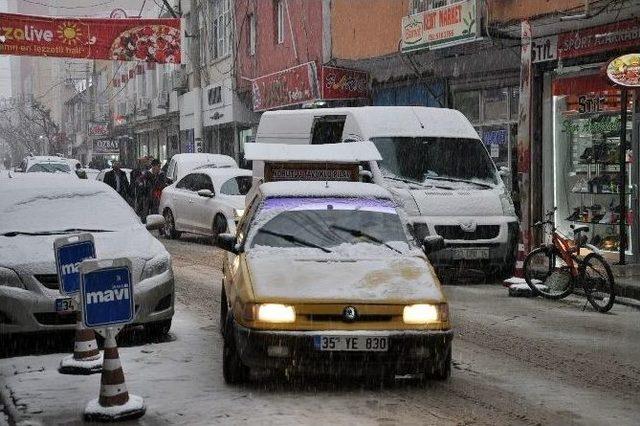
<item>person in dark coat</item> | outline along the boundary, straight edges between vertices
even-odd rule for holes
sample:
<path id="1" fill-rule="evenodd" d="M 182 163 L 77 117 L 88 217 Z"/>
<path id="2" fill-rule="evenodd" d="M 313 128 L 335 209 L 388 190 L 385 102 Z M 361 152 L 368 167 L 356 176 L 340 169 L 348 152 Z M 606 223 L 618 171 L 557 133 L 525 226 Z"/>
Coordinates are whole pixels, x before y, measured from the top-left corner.
<path id="1" fill-rule="evenodd" d="M 82 170 L 82 167 L 80 163 L 76 163 L 75 166 L 75 172 L 77 176 L 81 179 L 87 179 L 87 176 L 86 171 Z"/>
<path id="2" fill-rule="evenodd" d="M 145 213 L 143 218 L 150 214 L 158 214 L 158 210 L 162 191 L 169 183 L 164 172 L 161 170 L 160 161 L 154 158 L 151 162 L 151 169 L 146 172 L 145 173 L 143 178 L 145 191 Z"/>
<path id="3" fill-rule="evenodd" d="M 131 180 L 130 185 L 130 193 L 132 206 L 138 215 L 142 218 L 144 214 L 145 207 L 144 206 L 145 197 L 144 190 L 144 183 L 143 179 L 144 175 L 149 169 L 149 160 L 146 156 L 138 159 L 135 167 L 131 172 L 130 176 Z"/>
<path id="4" fill-rule="evenodd" d="M 104 183 L 110 186 L 115 190 L 126 200 L 128 199 L 129 189 L 129 183 L 125 172 L 121 170 L 119 161 L 114 161 L 112 165 L 112 170 L 105 173 L 104 179 Z"/>

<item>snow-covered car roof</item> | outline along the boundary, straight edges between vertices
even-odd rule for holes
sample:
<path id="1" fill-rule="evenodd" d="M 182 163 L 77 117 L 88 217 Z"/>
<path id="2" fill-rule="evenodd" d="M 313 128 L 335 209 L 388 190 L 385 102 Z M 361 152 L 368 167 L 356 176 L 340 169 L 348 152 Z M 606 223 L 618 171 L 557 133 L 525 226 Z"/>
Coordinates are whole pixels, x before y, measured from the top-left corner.
<path id="1" fill-rule="evenodd" d="M 259 190 L 264 197 L 341 197 L 368 198 L 375 198 L 392 199 L 391 193 L 380 186 L 374 184 L 357 182 L 331 181 L 327 182 L 323 181 L 288 181 L 284 182 L 271 182 L 260 185 Z"/>
<path id="2" fill-rule="evenodd" d="M 192 169 L 201 165 L 215 165 L 219 167 L 224 166 L 238 167 L 236 161 L 231 157 L 227 155 L 203 153 L 184 153 L 180 154 L 176 154 L 171 158 L 188 169 Z"/>
<path id="3" fill-rule="evenodd" d="M 382 158 L 376 146 L 370 141 L 365 141 L 361 142 L 354 142 L 346 144 L 323 144 L 319 145 L 281 144 L 253 143 L 245 144 L 245 160 L 258 160 L 276 162 L 320 162 L 343 163 L 358 163 L 368 161 L 380 161 Z"/>

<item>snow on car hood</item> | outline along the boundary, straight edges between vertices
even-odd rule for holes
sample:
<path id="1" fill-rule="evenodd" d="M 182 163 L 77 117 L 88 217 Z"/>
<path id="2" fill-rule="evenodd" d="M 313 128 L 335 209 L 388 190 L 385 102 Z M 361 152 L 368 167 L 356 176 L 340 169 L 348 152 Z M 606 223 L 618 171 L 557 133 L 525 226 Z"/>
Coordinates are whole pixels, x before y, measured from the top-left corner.
<path id="1" fill-rule="evenodd" d="M 465 216 L 499 216 L 503 215 L 502 205 L 500 199 L 500 189 L 477 189 L 463 188 L 450 190 L 446 189 L 431 188 L 419 189 L 402 189 L 394 188 L 393 193 L 402 199 L 403 203 L 411 205 L 415 202 L 421 216 L 450 216 L 454 215 Z"/>
<path id="2" fill-rule="evenodd" d="M 44 236 L 22 236 L 8 237 L 0 236 L 0 267 L 7 267 L 16 271 L 21 274 L 56 274 L 53 246 L 54 240 L 64 235 L 46 235 Z M 145 228 L 141 227 L 124 231 L 93 233 L 96 247 L 96 255 L 100 258 L 128 257 L 132 259 L 134 267 L 133 275 L 139 277 L 146 261 L 156 256 L 167 252 L 162 244 L 148 232 Z"/>
<path id="3" fill-rule="evenodd" d="M 439 302 L 445 300 L 436 279 L 424 257 L 403 254 L 338 258 L 333 253 L 325 254 L 317 250 L 303 249 L 281 249 L 261 247 L 252 251 L 247 257 L 247 263 L 251 276 L 254 293 L 257 301 L 302 302 L 326 301 L 352 303 L 378 303 Z M 316 256 L 308 255 L 314 251 Z"/>

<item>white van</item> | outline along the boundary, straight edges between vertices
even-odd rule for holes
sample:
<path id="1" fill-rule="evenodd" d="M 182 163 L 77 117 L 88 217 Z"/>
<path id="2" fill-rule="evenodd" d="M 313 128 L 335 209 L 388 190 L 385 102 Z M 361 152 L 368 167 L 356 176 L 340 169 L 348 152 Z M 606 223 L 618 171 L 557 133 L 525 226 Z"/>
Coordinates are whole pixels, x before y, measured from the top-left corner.
<path id="1" fill-rule="evenodd" d="M 176 182 L 192 170 L 199 167 L 216 167 L 237 168 L 238 166 L 235 160 L 229 156 L 220 154 L 202 153 L 183 153 L 179 154 L 175 154 L 171 159 L 168 166 L 166 175 L 172 182 Z"/>
<path id="2" fill-rule="evenodd" d="M 441 235 L 447 243 L 447 248 L 431 256 L 431 262 L 439 266 L 457 266 L 462 260 L 471 261 L 488 273 L 510 274 L 513 270 L 518 237 L 518 222 L 513 203 L 497 169 L 475 129 L 460 111 L 445 108 L 399 107 L 364 107 L 288 110 L 266 112 L 262 115 L 256 135 L 256 143 L 321 144 L 371 140 L 382 155 L 382 161 L 365 164 L 371 173 L 373 181 L 389 190 L 408 217 L 412 233 L 419 242 L 428 235 Z"/>

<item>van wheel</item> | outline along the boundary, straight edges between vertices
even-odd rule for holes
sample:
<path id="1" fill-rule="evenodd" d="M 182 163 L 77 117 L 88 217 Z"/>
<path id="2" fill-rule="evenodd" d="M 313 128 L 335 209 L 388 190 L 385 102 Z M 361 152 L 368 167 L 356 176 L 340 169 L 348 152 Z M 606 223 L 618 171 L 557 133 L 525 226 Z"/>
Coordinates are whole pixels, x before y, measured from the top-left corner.
<path id="1" fill-rule="evenodd" d="M 219 234 L 225 233 L 227 230 L 227 221 L 225 217 L 221 214 L 217 214 L 214 219 L 213 223 L 212 230 L 213 243 L 215 243 Z"/>
<path id="2" fill-rule="evenodd" d="M 164 212 L 165 223 L 163 228 L 166 238 L 171 239 L 176 239 L 181 236 L 181 232 L 176 230 L 174 217 L 170 209 L 166 208 Z"/>

